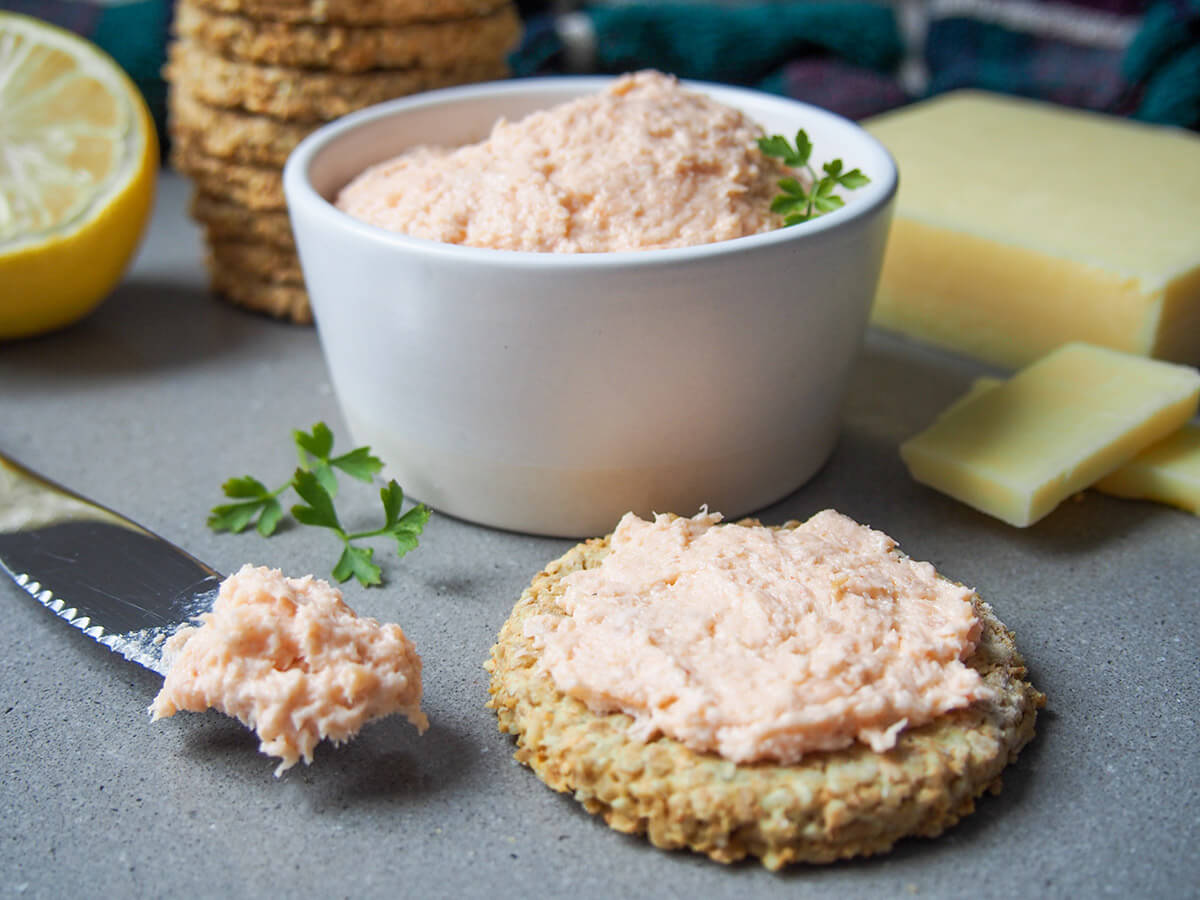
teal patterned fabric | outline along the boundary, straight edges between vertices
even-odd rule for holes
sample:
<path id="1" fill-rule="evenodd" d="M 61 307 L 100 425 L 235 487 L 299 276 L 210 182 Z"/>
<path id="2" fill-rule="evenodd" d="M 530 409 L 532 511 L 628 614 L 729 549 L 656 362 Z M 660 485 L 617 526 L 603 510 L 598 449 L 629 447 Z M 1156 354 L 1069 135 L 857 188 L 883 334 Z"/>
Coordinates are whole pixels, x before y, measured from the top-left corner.
<path id="1" fill-rule="evenodd" d="M 1200 129 L 1200 0 L 1174 0 L 1174 2 L 1161 2 L 1150 8 L 1140 29 L 1123 60 L 1122 74 L 1129 83 L 1141 86 L 1139 101 L 1132 114 L 1139 119 Z"/>
<path id="2" fill-rule="evenodd" d="M 877 4 L 837 2 L 812 2 L 791 4 L 750 4 L 738 7 L 704 7 L 683 3 L 594 8 L 591 13 L 596 34 L 596 63 L 603 71 L 622 72 L 644 67 L 647 60 L 656 60 L 655 67 L 668 70 L 681 77 L 720 82 L 760 82 L 794 59 L 815 55 L 831 55 L 855 65 L 886 71 L 898 66 L 903 50 L 893 14 L 889 8 Z"/>
<path id="3" fill-rule="evenodd" d="M 591 71 L 614 73 L 643 68 L 658 68 L 686 77 L 751 85 L 806 100 L 857 119 L 944 91 L 968 86 L 1200 130 L 1200 0 L 945 0 L 906 4 L 922 22 L 916 38 L 899 21 L 900 4 L 783 0 L 752 3 L 589 3 L 573 14 L 575 28 L 565 29 L 563 17 L 545 13 L 529 17 L 524 42 L 511 61 L 520 76 L 579 70 L 568 45 L 582 14 L 590 41 Z"/>
<path id="4" fill-rule="evenodd" d="M 589 71 L 614 73 L 653 67 L 685 77 L 753 86 L 812 102 L 857 119 L 933 94 L 961 87 L 977 87 L 1200 130 L 1200 0 L 944 0 L 916 5 L 927 17 L 918 47 L 899 24 L 896 5 L 852 0 L 776 0 L 772 2 L 595 2 L 578 4 L 575 15 L 586 20 L 591 38 Z M 63 26 L 95 41 L 119 61 L 142 89 L 161 128 L 165 120 L 165 88 L 161 74 L 172 11 L 171 0 L 0 0 L 0 8 L 30 14 Z M 525 39 L 510 60 L 517 76 L 573 71 L 563 37 L 561 3 L 535 2 L 518 2 L 526 21 Z M 902 75 L 915 62 L 924 74 L 919 85 Z"/>

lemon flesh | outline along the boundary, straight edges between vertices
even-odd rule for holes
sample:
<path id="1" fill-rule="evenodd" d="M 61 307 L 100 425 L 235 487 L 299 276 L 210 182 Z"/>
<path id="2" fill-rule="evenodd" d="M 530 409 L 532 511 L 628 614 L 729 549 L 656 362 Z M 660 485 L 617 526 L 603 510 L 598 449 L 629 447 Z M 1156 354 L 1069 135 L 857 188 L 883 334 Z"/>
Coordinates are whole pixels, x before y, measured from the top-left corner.
<path id="1" fill-rule="evenodd" d="M 57 329 L 82 318 L 111 293 L 132 258 L 150 217 L 158 165 L 158 146 L 152 119 L 138 89 L 112 59 L 88 41 L 31 17 L 0 12 L 0 339 L 25 337 Z"/>

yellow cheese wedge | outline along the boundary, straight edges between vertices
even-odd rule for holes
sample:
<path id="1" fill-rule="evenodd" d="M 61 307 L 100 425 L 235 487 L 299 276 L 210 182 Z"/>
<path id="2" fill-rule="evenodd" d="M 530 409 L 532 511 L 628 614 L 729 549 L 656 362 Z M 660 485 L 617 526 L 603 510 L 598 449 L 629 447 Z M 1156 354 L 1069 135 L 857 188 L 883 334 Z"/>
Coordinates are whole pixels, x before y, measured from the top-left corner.
<path id="1" fill-rule="evenodd" d="M 1094 490 L 1117 497 L 1152 501 L 1172 506 L 1200 515 L 1200 424 L 1188 423 L 1169 436 L 1140 452 L 1129 461 L 1090 486 Z M 948 408 L 947 412 L 974 399 L 983 393 L 1003 383 L 1002 379 L 985 376 L 975 379 L 967 393 Z"/>
<path id="2" fill-rule="evenodd" d="M 1023 527 L 1038 521 L 1068 496 L 1087 487 L 1134 458 L 1142 450 L 1174 433 L 1195 414 L 1200 396 L 1200 373 L 1193 368 L 1138 357 L 1086 344 L 1070 343 L 1021 371 L 1005 383 L 978 392 L 951 406 L 927 429 L 902 444 L 899 453 L 915 479 L 1013 525 Z"/>
<path id="3" fill-rule="evenodd" d="M 865 123 L 897 158 L 901 185 L 872 319 L 875 324 L 1003 366 L 1019 367 L 1070 341 L 1082 341 L 1178 362 L 1200 364 L 1200 134 L 975 91 L 957 91 L 880 116 Z"/>

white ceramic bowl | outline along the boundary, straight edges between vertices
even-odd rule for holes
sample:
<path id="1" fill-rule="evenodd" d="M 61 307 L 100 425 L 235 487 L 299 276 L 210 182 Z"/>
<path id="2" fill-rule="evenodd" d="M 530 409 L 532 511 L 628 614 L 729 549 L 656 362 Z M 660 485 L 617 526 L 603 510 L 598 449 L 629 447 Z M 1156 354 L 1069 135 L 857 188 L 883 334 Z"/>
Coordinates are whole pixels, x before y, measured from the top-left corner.
<path id="1" fill-rule="evenodd" d="M 872 183 L 848 195 L 846 207 L 802 225 L 719 243 L 678 249 L 586 254 L 548 254 L 469 248 L 402 236 L 356 220 L 331 205 L 338 191 L 360 171 L 415 144 L 459 144 L 483 139 L 499 116 L 511 119 L 604 88 L 609 78 L 552 78 L 491 83 L 431 92 L 378 105 L 325 125 L 302 142 L 286 163 L 284 185 L 304 276 L 336 395 L 355 442 L 370 444 L 409 494 L 448 514 L 504 529 L 558 536 L 605 534 L 625 511 L 694 514 L 703 503 L 731 518 L 751 512 L 792 492 L 818 470 L 836 443 L 844 391 L 861 342 L 880 267 L 897 183 L 895 164 L 882 146 L 856 124 L 818 108 L 755 91 L 698 83 L 688 85 L 748 114 L 770 133 L 809 132 L 817 164 L 837 156 L 868 174 Z"/>

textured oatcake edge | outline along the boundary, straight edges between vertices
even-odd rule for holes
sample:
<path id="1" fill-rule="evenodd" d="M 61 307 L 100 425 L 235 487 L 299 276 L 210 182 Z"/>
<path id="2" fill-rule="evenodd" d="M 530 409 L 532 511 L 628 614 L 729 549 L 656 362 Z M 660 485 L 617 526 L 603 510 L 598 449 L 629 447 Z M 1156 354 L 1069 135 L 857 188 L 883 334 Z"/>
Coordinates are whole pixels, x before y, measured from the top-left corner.
<path id="1" fill-rule="evenodd" d="M 518 42 L 522 24 L 514 6 L 509 3 L 484 16 L 392 27 L 294 24 L 258 20 L 203 9 L 190 0 L 179 0 L 173 27 L 177 36 L 192 41 L 221 56 L 270 65 L 323 68 L 336 72 L 360 72 L 384 68 L 441 68 L 502 58 Z"/>
<path id="2" fill-rule="evenodd" d="M 469 83 L 503 79 L 511 73 L 503 56 L 474 62 L 454 63 L 445 68 L 382 69 L 357 73 L 345 73 L 247 62 L 225 58 L 189 40 L 172 41 L 163 75 L 173 84 L 182 87 L 194 97 L 212 106 L 235 109 L 291 121 L 324 122 L 373 104 L 427 90 Z"/>
<path id="3" fill-rule="evenodd" d="M 983 628 L 977 650 L 967 661 L 997 693 L 999 699 L 947 713 L 927 725 L 902 732 L 894 749 L 880 755 L 861 743 L 839 751 L 812 753 L 795 765 L 737 764 L 710 753 L 699 753 L 668 737 L 642 743 L 628 738 L 629 715 L 592 713 L 583 703 L 559 692 L 548 674 L 536 671 L 537 652 L 524 633 L 524 622 L 533 615 L 566 615 L 558 605 L 564 575 L 578 569 L 595 567 L 608 551 L 608 537 L 580 543 L 537 575 L 516 604 L 484 666 L 491 674 L 488 706 L 496 711 L 500 730 L 516 737 L 515 759 L 529 766 L 551 789 L 568 793 L 617 831 L 646 834 L 653 845 L 666 849 L 688 847 L 726 864 L 752 855 L 773 871 L 793 862 L 823 863 L 886 851 L 903 836 L 934 837 L 974 810 L 976 798 L 988 790 L 999 792 L 1001 772 L 1033 737 L 1036 713 L 1046 700 L 1029 682 L 1011 632 L 995 618 L 988 603 L 976 601 Z"/>
<path id="4" fill-rule="evenodd" d="M 233 240 L 209 240 L 208 247 L 214 262 L 224 268 L 233 269 L 252 276 L 255 280 L 275 284 L 286 284 L 301 287 L 305 284 L 297 252 L 268 244 Z"/>
<path id="5" fill-rule="evenodd" d="M 237 14 L 256 19 L 265 19 L 288 23 L 368 25 L 400 25 L 418 22 L 429 22 L 482 15 L 493 11 L 510 0 L 192 0 L 197 5 L 217 12 Z"/>
<path id="6" fill-rule="evenodd" d="M 301 325 L 312 324 L 313 318 L 306 290 L 302 285 L 266 281 L 249 272 L 216 259 L 210 251 L 207 260 L 211 287 L 214 292 L 233 305 L 243 309 Z"/>
<path id="7" fill-rule="evenodd" d="M 189 215 L 204 227 L 209 243 L 236 241 L 267 244 L 295 252 L 295 244 L 288 213 L 281 211 L 256 211 L 221 197 L 216 197 L 197 191 L 193 191 L 189 207 Z"/>
<path id="8" fill-rule="evenodd" d="M 286 213 L 286 202 L 283 190 L 281 169 L 241 163 L 208 155 L 182 135 L 172 143 L 170 154 L 170 166 L 191 179 L 195 188 L 206 195 L 222 198 L 254 211 L 273 211 Z"/>
<path id="9" fill-rule="evenodd" d="M 173 82 L 168 93 L 168 128 L 173 141 L 187 144 L 212 157 L 238 162 L 282 168 L 293 149 L 321 123 L 299 123 L 209 105 L 196 97 L 184 82 Z"/>

